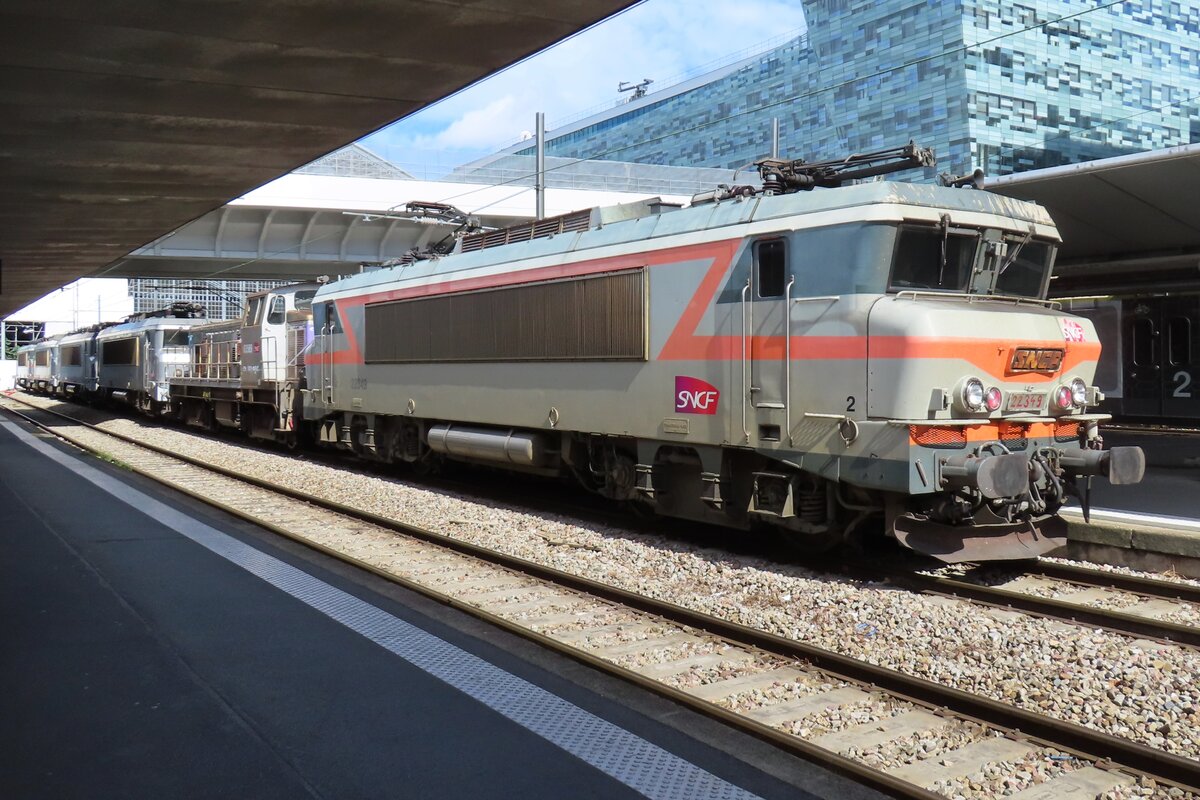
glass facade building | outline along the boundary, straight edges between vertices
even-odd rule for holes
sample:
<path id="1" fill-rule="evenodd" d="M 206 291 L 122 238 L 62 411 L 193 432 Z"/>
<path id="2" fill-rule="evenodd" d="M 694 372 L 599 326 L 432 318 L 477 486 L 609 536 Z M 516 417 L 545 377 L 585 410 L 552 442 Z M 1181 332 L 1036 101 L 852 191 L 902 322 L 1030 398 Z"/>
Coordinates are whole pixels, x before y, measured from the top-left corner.
<path id="1" fill-rule="evenodd" d="M 771 154 L 772 119 L 779 119 L 781 156 L 825 160 L 914 140 L 936 149 L 939 170 L 962 174 L 976 167 L 996 175 L 1200 141 L 1200 3 L 1135 0 L 1118 4 L 1079 0 L 1028 0 L 1019 4 L 989 0 L 812 0 L 804 3 L 808 33 L 711 82 L 658 100 L 654 95 L 548 133 L 547 155 L 688 166 L 734 168 Z M 509 150 L 526 155 L 527 144 Z"/>
<path id="2" fill-rule="evenodd" d="M 177 302 L 196 303 L 205 307 L 207 318 L 215 320 L 239 318 L 244 314 L 246 297 L 251 294 L 295 282 L 272 280 L 205 280 L 146 278 L 133 278 L 128 281 L 130 295 L 134 301 L 133 313 L 146 313 L 166 308 Z"/>

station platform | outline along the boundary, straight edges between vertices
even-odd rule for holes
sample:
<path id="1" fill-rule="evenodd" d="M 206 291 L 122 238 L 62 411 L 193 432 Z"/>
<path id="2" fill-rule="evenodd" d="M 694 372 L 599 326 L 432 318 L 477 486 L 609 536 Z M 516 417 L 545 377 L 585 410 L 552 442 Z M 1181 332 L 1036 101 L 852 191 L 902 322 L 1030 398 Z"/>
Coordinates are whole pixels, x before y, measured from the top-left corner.
<path id="1" fill-rule="evenodd" d="M 38 434 L 0 413 L 0 605 L 6 625 L 1 656 L 0 797 L 31 798 L 253 797 L 390 798 L 875 798 L 877 794 L 680 707 L 405 589 L 277 537 Z"/>

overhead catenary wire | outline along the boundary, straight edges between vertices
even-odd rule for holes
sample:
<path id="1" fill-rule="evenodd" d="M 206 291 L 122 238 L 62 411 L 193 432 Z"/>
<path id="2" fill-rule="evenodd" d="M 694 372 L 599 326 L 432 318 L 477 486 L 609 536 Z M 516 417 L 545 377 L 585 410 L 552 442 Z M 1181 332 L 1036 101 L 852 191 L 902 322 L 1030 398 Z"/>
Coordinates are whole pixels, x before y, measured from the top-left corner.
<path id="1" fill-rule="evenodd" d="M 711 127 L 741 117 L 881 77 L 922 64 L 963 54 L 1009 38 L 1122 5 L 1130 0 L 1113 0 L 1098 6 L 1063 15 L 955 48 L 920 57 L 864 75 L 850 78 L 834 84 L 759 105 L 654 137 L 602 151 L 585 158 L 570 159 L 563 163 L 545 168 L 547 174 L 625 151 L 634 147 L 652 144 Z M 1200 98 L 1198 93 L 1153 108 L 1145 109 L 1123 117 L 1075 127 L 1048 137 L 1043 141 L 1052 141 L 1077 132 L 1091 130 L 1156 112 Z M 207 274 L 204 278 L 209 279 L 343 233 L 339 230 L 313 237 L 278 251 L 249 259 Z M 536 170 L 494 183 L 440 198 L 437 202 L 449 203 L 489 190 L 536 178 Z M 531 191 L 533 187 L 523 187 L 518 191 L 477 207 L 467 213 L 475 213 Z M 998 153 L 1014 152 L 1020 145 L 1005 145 Z M 404 204 L 398 203 L 388 208 L 388 214 Z"/>
<path id="2" fill-rule="evenodd" d="M 597 153 L 585 158 L 574 159 L 562 164 L 546 168 L 547 173 L 574 166 L 578 164 L 616 154 L 635 147 L 658 143 L 678 136 L 711 127 L 731 120 L 870 80 L 925 63 L 967 53 L 975 49 L 1018 35 L 1124 4 L 1130 0 L 1113 0 L 1098 6 L 1074 12 L 969 44 L 914 59 L 864 75 L 847 79 L 841 82 L 777 100 L 768 102 L 688 127 Z M 497 183 L 487 189 L 533 178 L 536 173 L 531 172 Z M 479 188 L 442 198 L 439 202 L 450 202 L 483 190 Z"/>

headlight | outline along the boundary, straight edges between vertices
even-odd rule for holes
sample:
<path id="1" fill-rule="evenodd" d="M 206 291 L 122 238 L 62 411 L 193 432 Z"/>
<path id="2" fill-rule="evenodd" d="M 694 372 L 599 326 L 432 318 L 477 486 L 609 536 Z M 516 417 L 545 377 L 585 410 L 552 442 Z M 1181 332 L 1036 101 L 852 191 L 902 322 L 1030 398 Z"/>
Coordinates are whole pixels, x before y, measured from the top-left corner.
<path id="1" fill-rule="evenodd" d="M 985 404 L 985 391 L 982 381 L 977 378 L 969 378 L 964 382 L 961 394 L 962 404 L 969 410 L 974 411 L 980 411 L 984 410 Z"/>
<path id="2" fill-rule="evenodd" d="M 985 394 L 984 400 L 987 410 L 993 412 L 1000 409 L 1003 401 L 1003 395 L 1001 391 L 998 387 L 990 387 Z"/>
<path id="3" fill-rule="evenodd" d="M 1088 387 L 1084 381 L 1080 378 L 1076 378 L 1071 381 L 1070 388 L 1074 405 L 1081 407 L 1086 406 L 1087 402 Z"/>
<path id="4" fill-rule="evenodd" d="M 1061 410 L 1071 409 L 1074 404 L 1074 396 L 1072 388 L 1065 385 L 1060 385 L 1056 390 L 1054 394 L 1054 399 L 1056 407 Z"/>

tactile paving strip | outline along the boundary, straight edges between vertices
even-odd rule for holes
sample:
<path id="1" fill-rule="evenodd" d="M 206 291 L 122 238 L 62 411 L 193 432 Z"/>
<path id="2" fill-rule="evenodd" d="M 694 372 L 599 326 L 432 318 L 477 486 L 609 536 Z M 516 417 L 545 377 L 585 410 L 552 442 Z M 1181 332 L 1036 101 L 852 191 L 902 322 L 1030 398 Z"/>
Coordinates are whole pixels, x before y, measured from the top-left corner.
<path id="1" fill-rule="evenodd" d="M 372 641 L 647 797 L 665 800 L 709 798 L 748 800 L 757 796 L 727 782 L 680 757 L 490 663 L 158 501 L 39 440 L 7 421 L 0 424 L 23 442 L 117 498 Z"/>

